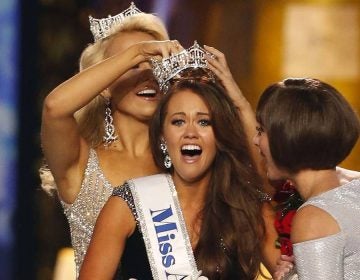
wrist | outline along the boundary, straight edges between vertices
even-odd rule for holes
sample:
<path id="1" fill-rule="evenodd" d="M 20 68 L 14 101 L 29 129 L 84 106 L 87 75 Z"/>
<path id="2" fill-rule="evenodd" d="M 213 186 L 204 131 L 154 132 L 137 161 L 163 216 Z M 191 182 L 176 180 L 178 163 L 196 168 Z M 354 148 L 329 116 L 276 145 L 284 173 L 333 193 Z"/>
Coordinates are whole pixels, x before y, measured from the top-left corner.
<path id="1" fill-rule="evenodd" d="M 138 43 L 128 48 L 126 51 L 129 58 L 129 62 L 130 62 L 132 67 L 146 60 L 146 58 L 143 52 L 142 51 L 142 47 L 141 43 Z"/>
<path id="2" fill-rule="evenodd" d="M 247 99 L 243 96 L 241 96 L 243 95 L 239 96 L 235 99 L 233 99 L 233 101 L 235 105 L 238 109 L 238 110 L 242 111 L 252 109 L 250 104 Z"/>

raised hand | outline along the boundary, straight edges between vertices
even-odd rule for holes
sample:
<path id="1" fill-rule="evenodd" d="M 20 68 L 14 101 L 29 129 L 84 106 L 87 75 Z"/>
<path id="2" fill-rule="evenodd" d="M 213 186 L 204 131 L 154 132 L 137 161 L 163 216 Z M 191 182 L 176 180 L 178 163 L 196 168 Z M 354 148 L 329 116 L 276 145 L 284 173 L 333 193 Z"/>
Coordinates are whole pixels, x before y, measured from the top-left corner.
<path id="1" fill-rule="evenodd" d="M 240 89 L 235 81 L 229 68 L 224 54 L 218 50 L 216 48 L 204 45 L 205 50 L 212 54 L 212 56 L 207 56 L 208 65 L 209 69 L 213 71 L 223 85 L 227 92 L 230 97 L 237 106 L 240 105 L 237 103 L 246 101 Z"/>
<path id="2" fill-rule="evenodd" d="M 289 275 L 292 271 L 294 267 L 294 256 L 281 255 L 279 259 L 277 261 L 276 269 L 274 273 L 273 278 L 275 280 L 281 280 L 286 279 L 285 277 Z"/>
<path id="3" fill-rule="evenodd" d="M 151 41 L 141 42 L 134 45 L 135 49 L 136 47 L 138 51 L 145 59 L 148 59 L 155 56 L 159 56 L 162 58 L 166 58 L 173 54 L 179 53 L 180 52 L 184 49 L 177 40 L 168 40 L 164 41 Z"/>

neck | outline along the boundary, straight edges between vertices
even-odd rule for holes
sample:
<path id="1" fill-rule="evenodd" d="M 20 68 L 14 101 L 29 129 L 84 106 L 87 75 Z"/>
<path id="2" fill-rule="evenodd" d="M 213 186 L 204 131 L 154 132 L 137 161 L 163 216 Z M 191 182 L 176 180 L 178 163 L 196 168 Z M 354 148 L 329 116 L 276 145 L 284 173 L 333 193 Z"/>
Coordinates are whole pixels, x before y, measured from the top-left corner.
<path id="1" fill-rule="evenodd" d="M 303 198 L 303 199 L 307 200 L 312 197 L 316 196 L 324 192 L 328 191 L 337 187 L 340 185 L 340 182 L 335 169 L 329 169 L 327 170 L 303 170 L 297 173 L 290 179 L 295 185 L 300 194 Z"/>
<path id="2" fill-rule="evenodd" d="M 114 143 L 113 147 L 121 151 L 124 151 L 131 154 L 135 156 L 142 155 L 146 151 L 150 151 L 149 134 L 149 127 L 148 123 L 140 121 L 132 117 L 123 115 L 114 119 L 114 124 L 116 128 L 116 132 L 119 140 Z"/>
<path id="3" fill-rule="evenodd" d="M 187 208 L 199 210 L 203 208 L 205 202 L 205 198 L 209 188 L 210 174 L 207 174 L 201 178 L 197 180 L 191 181 L 190 182 L 183 179 L 176 173 L 172 176 L 174 183 L 179 199 L 180 203 L 183 209 Z"/>

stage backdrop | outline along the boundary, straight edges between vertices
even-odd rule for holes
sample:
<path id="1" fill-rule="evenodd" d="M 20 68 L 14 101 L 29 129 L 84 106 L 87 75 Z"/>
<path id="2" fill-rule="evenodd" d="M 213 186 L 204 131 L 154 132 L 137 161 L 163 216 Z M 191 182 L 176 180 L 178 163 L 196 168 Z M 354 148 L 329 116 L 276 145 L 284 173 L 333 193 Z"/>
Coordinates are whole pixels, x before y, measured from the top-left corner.
<path id="1" fill-rule="evenodd" d="M 14 234 L 11 225 L 12 216 L 15 208 L 16 186 L 16 176 L 17 140 L 16 136 L 17 132 L 17 123 L 16 114 L 18 90 L 17 86 L 18 82 L 17 76 L 18 54 L 18 15 L 19 13 L 17 0 L 1 0 L 0 3 L 0 253 L 0 269 L 1 279 L 12 279 L 11 272 L 11 265 L 13 258 L 13 238 Z"/>

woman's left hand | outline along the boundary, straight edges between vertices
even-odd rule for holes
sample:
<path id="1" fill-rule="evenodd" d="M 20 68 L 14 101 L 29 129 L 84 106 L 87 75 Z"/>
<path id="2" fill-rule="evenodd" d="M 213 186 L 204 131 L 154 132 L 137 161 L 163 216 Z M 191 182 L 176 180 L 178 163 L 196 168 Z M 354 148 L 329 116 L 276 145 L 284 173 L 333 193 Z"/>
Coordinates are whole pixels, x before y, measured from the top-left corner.
<path id="1" fill-rule="evenodd" d="M 281 255 L 279 259 L 277 260 L 277 264 L 276 269 L 274 273 L 273 278 L 275 280 L 279 280 L 283 279 L 291 272 L 294 267 L 294 256 Z"/>
<path id="2" fill-rule="evenodd" d="M 212 56 L 209 55 L 206 57 L 208 62 L 208 68 L 215 73 L 215 74 L 221 82 L 230 97 L 237 106 L 239 102 L 246 100 L 237 84 L 233 78 L 232 74 L 229 68 L 224 54 L 215 48 L 210 46 L 204 45 L 205 50 L 212 54 Z"/>

